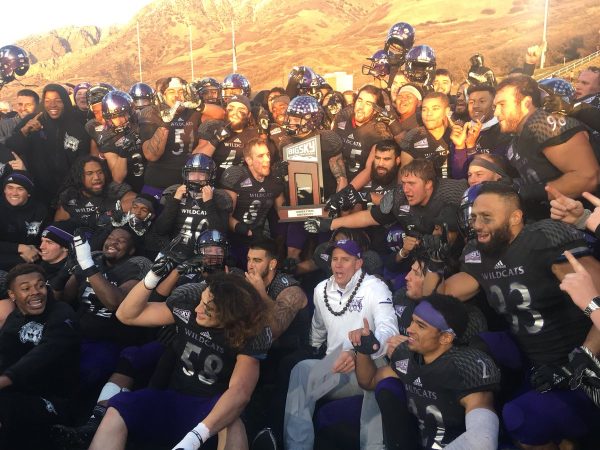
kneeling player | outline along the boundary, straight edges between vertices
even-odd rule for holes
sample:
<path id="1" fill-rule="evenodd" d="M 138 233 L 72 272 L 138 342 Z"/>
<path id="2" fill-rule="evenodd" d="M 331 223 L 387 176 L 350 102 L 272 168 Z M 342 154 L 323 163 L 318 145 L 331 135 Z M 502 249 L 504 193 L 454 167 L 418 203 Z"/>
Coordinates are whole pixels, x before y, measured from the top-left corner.
<path id="1" fill-rule="evenodd" d="M 390 365 L 377 369 L 369 355 L 380 346 L 372 333 L 366 320 L 364 327 L 350 332 L 349 337 L 357 351 L 356 374 L 359 385 L 364 389 L 374 390 L 379 382 L 390 377 L 399 378 L 404 387 L 407 405 L 398 405 L 391 410 L 380 405 L 384 424 L 388 414 L 406 419 L 396 421 L 400 431 L 399 442 L 390 442 L 390 437 L 386 436 L 386 448 L 431 448 L 484 450 L 497 448 L 499 421 L 493 409 L 493 396 L 491 391 L 496 388 L 501 376 L 493 362 L 486 354 L 474 349 L 455 346 L 453 341 L 464 333 L 468 321 L 466 307 L 452 297 L 435 294 L 421 300 L 414 310 L 412 323 L 408 328 L 408 340 L 400 344 L 391 356 Z M 409 436 L 416 436 L 417 424 L 410 429 L 410 413 L 417 418 L 420 442 L 413 442 L 411 447 Z"/>
<path id="2" fill-rule="evenodd" d="M 235 275 L 217 274 L 209 278 L 206 283 L 185 285 L 177 288 L 165 303 L 147 303 L 151 290 L 156 284 L 152 272 L 133 289 L 121 305 L 117 313 L 118 319 L 129 325 L 157 326 L 175 323 L 178 327 L 173 349 L 179 356 L 172 373 L 168 389 L 164 391 L 149 389 L 119 394 L 110 400 L 108 410 L 95 436 L 90 449 L 123 449 L 128 436 L 137 441 L 157 443 L 173 446 L 179 439 L 183 438 L 174 448 L 197 449 L 213 435 L 219 433 L 219 438 L 224 440 L 224 448 L 241 449 L 248 448 L 245 433 L 239 417 L 250 398 L 259 376 L 259 359 L 264 357 L 270 345 L 271 337 L 270 329 L 266 328 L 266 308 L 255 289 L 244 279 Z"/>

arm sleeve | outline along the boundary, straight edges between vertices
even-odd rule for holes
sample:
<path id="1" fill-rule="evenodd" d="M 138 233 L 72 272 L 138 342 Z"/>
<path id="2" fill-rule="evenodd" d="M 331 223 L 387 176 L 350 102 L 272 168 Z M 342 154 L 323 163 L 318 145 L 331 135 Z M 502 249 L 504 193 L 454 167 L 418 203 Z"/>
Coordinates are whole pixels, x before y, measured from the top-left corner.
<path id="1" fill-rule="evenodd" d="M 312 319 L 311 326 L 309 342 L 312 347 L 320 347 L 326 340 L 327 335 L 325 323 L 324 322 L 319 308 L 316 304 L 315 307 Z"/>
<path id="2" fill-rule="evenodd" d="M 465 421 L 466 431 L 444 448 L 448 450 L 495 450 L 498 445 L 499 419 L 493 411 L 483 408 L 475 408 L 465 415 Z"/>
<path id="3" fill-rule="evenodd" d="M 45 368 L 52 364 L 65 353 L 75 351 L 79 345 L 79 334 L 74 325 L 74 314 L 68 305 L 64 305 L 45 325 L 42 339 L 38 345 L 30 351 L 17 362 L 5 370 L 4 374 L 10 378 L 15 385 L 26 385 L 29 379 L 42 376 Z"/>
<path id="4" fill-rule="evenodd" d="M 5 144 L 6 146 L 22 157 L 28 144 L 28 138 L 23 135 L 20 131 L 21 129 L 34 115 L 30 114 L 17 124 L 13 130 L 11 135 L 6 139 Z"/>
<path id="5" fill-rule="evenodd" d="M 377 282 L 369 289 L 373 310 L 374 334 L 381 345 L 379 350 L 371 356 L 375 359 L 385 354 L 386 346 L 385 344 L 389 338 L 399 333 L 397 322 L 393 306 L 391 292 L 384 283 Z"/>

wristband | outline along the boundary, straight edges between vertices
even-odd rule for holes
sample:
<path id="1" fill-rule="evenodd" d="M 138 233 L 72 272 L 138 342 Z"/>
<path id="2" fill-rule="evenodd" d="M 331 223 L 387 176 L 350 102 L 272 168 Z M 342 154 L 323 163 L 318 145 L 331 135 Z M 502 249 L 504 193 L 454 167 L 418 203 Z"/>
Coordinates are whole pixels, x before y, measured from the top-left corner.
<path id="1" fill-rule="evenodd" d="M 191 431 L 200 439 L 202 443 L 206 442 L 210 437 L 210 431 L 206 426 L 205 424 L 201 422 L 195 427 Z"/>
<path id="2" fill-rule="evenodd" d="M 98 268 L 95 264 L 82 270 L 82 274 L 85 278 L 89 278 L 94 275 L 100 272 Z"/>
<path id="3" fill-rule="evenodd" d="M 146 275 L 143 280 L 144 287 L 148 290 L 153 290 L 157 286 L 160 281 L 162 277 L 151 271 L 149 271 Z"/>

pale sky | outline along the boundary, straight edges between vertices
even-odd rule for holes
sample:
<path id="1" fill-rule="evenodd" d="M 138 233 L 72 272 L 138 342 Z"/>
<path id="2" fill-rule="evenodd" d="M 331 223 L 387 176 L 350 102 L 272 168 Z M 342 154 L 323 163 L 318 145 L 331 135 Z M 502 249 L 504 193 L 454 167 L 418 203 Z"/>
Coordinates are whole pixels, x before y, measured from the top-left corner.
<path id="1" fill-rule="evenodd" d="M 114 24 L 125 24 L 146 4 L 152 3 L 152 0 L 47 0 L 30 2 L 10 1 L 3 1 L 1 6 L 2 14 L 2 22 L 0 26 L 0 47 L 10 44 L 29 35 L 47 32 L 57 28 L 73 25 L 78 26 L 89 25 L 106 26 Z"/>

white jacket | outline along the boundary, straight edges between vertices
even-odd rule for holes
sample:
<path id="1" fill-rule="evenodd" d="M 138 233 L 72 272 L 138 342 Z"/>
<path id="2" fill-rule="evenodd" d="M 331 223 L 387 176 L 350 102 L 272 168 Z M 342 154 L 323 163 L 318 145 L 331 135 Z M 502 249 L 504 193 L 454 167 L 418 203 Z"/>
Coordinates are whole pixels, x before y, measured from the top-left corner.
<path id="1" fill-rule="evenodd" d="M 347 336 L 349 332 L 363 327 L 363 317 L 368 319 L 370 328 L 381 344 L 380 350 L 372 355 L 373 359 L 384 355 L 388 338 L 399 333 L 397 322 L 392 303 L 392 295 L 386 284 L 375 276 L 365 275 L 361 285 L 346 312 L 340 316 L 333 315 L 327 308 L 324 299 L 323 290 L 327 282 L 327 294 L 329 304 L 333 311 L 340 311 L 344 308 L 354 289 L 363 271 L 359 269 L 350 280 L 345 289 L 341 289 L 334 280 L 333 276 L 323 281 L 316 286 L 314 293 L 314 302 L 315 308 L 311 325 L 310 344 L 315 347 L 319 347 L 326 340 L 328 354 L 342 343 L 344 351 L 354 348 Z"/>

